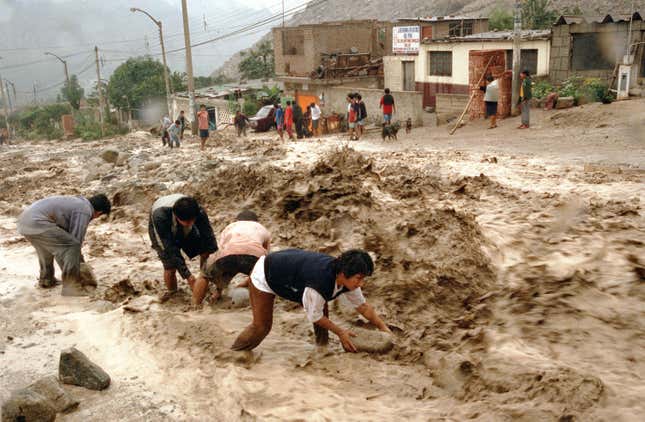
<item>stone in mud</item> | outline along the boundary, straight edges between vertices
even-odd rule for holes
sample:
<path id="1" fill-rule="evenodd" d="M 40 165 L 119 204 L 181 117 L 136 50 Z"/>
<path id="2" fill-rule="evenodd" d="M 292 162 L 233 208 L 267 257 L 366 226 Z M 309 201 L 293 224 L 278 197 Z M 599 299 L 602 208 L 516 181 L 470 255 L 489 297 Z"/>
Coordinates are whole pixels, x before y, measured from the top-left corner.
<path id="1" fill-rule="evenodd" d="M 557 100 L 555 109 L 561 109 L 570 108 L 574 106 L 574 97 L 559 97 Z"/>
<path id="2" fill-rule="evenodd" d="M 109 375 L 101 368 L 92 362 L 81 352 L 75 348 L 70 348 L 62 351 L 60 356 L 59 369 L 59 377 L 61 381 L 66 384 L 70 384 L 80 386 L 94 390 L 102 390 L 108 387 L 111 381 Z"/>
<path id="3" fill-rule="evenodd" d="M 1 416 L 1 421 L 21 421 L 32 422 L 30 421 L 47 422 L 56 420 L 56 410 L 51 401 L 42 395 L 27 388 L 15 391 L 2 405 Z"/>
<path id="4" fill-rule="evenodd" d="M 57 412 L 62 412 L 62 413 L 71 411 L 77 408 L 79 404 L 79 401 L 74 399 L 63 387 L 58 379 L 53 374 L 37 381 L 28 387 L 32 391 L 41 395 L 49 400 Z"/>
<path id="5" fill-rule="evenodd" d="M 119 156 L 119 151 L 112 149 L 106 149 L 101 152 L 100 157 L 105 161 L 109 163 L 115 164 L 116 163 Z"/>
<path id="6" fill-rule="evenodd" d="M 238 308 L 245 307 L 249 305 L 249 292 L 247 288 L 233 288 L 229 290 L 229 294 L 233 307 Z"/>
<path id="7" fill-rule="evenodd" d="M 130 154 L 122 152 L 121 151 L 118 155 L 116 160 L 115 163 L 116 166 L 124 166 L 128 161 L 130 157 Z"/>
<path id="8" fill-rule="evenodd" d="M 86 286 L 97 286 L 96 278 L 90 265 L 86 263 L 80 263 L 80 281 L 81 285 Z"/>
<path id="9" fill-rule="evenodd" d="M 350 339 L 359 352 L 376 353 L 388 353 L 394 346 L 392 335 L 381 331 L 357 328 L 353 328 L 349 331 L 355 332 L 356 336 Z"/>

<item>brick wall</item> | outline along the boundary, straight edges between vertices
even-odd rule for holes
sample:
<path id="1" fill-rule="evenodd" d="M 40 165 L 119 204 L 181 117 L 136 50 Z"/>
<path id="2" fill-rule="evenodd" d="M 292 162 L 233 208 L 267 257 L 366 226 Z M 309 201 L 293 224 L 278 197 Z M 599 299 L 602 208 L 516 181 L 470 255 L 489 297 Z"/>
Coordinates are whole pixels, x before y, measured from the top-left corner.
<path id="1" fill-rule="evenodd" d="M 470 94 L 474 96 L 469 112 L 470 119 L 475 119 L 485 116 L 484 92 L 479 89 L 479 82 L 484 74 L 490 74 L 495 78 L 504 77 L 506 56 L 505 50 L 477 50 L 469 52 L 469 84 Z M 504 84 L 500 82 L 500 103 L 507 105 L 503 95 L 510 94 L 510 89 L 507 94 L 502 88 Z M 498 115 L 500 115 L 500 108 L 498 103 Z"/>

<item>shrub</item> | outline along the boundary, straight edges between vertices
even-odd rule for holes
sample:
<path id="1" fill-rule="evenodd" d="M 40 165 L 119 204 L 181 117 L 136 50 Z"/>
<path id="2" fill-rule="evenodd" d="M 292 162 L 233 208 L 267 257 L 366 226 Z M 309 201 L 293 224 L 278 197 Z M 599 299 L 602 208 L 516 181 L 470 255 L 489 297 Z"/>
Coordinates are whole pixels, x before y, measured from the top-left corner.
<path id="1" fill-rule="evenodd" d="M 549 93 L 557 91 L 554 87 L 549 81 L 545 80 L 541 80 L 534 83 L 532 91 L 534 97 L 538 99 L 545 98 Z"/>
<path id="2" fill-rule="evenodd" d="M 257 112 L 259 108 L 258 102 L 257 100 L 254 96 L 246 95 L 248 96 L 244 96 L 244 103 L 242 112 L 247 116 L 254 116 Z"/>
<path id="3" fill-rule="evenodd" d="M 128 132 L 128 128 L 121 128 L 114 122 L 108 119 L 104 126 L 103 134 L 101 134 L 101 127 L 100 122 L 95 119 L 93 113 L 78 113 L 75 116 L 75 133 L 84 140 L 95 140 L 120 134 L 124 134 Z"/>
<path id="4" fill-rule="evenodd" d="M 599 78 L 584 78 L 577 76 L 573 76 L 563 82 L 558 92 L 560 97 L 573 97 L 576 105 L 580 103 L 580 99 L 587 102 L 610 102 L 612 97 L 607 84 Z"/>
<path id="5" fill-rule="evenodd" d="M 63 136 L 63 131 L 61 127 L 61 116 L 65 114 L 71 114 L 72 110 L 68 103 L 58 103 L 33 107 L 27 109 L 12 117 L 13 123 L 19 135 L 28 139 L 57 139 Z"/>

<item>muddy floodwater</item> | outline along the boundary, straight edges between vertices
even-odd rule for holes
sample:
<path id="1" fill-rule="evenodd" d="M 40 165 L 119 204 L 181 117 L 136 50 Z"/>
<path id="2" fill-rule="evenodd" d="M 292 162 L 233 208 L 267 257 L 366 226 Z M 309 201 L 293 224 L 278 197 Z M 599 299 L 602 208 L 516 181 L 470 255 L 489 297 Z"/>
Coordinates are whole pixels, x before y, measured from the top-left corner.
<path id="1" fill-rule="evenodd" d="M 274 134 L 253 134 L 239 139 L 228 129 L 214 134 L 205 153 L 199 151 L 198 140 L 187 139 L 179 150 L 164 149 L 159 139 L 143 132 L 101 141 L 21 141 L 0 149 L 0 399 L 46 375 L 57 374 L 59 351 L 74 345 L 111 375 L 112 386 L 100 392 L 65 386 L 81 402 L 78 410 L 57 416 L 60 421 L 169 420 L 290 420 L 295 421 L 358 420 L 641 421 L 645 412 L 645 130 L 645 100 L 592 105 L 567 110 L 533 113 L 532 129 L 517 131 L 518 119 L 503 120 L 497 130 L 486 130 L 485 122 L 473 122 L 450 136 L 446 127 L 419 128 L 384 143 L 376 131 L 357 143 L 338 136 L 281 143 Z M 150 245 L 147 230 L 149 208 L 156 197 L 177 192 L 193 195 L 204 205 L 215 231 L 220 232 L 242 208 L 252 208 L 273 235 L 273 250 L 296 247 L 334 254 L 350 248 L 364 248 L 374 256 L 376 271 L 363 288 L 366 296 L 395 333 L 394 347 L 385 354 L 345 353 L 334 334 L 327 348 L 315 348 L 312 328 L 300 306 L 278 299 L 271 334 L 251 353 L 234 353 L 228 347 L 251 319 L 250 307 L 235 307 L 228 298 L 193 310 L 187 284 L 180 282 L 181 293 L 162 305 L 156 298 L 163 290 L 162 267 Z M 90 224 L 83 251 L 100 284 L 90 298 L 60 297 L 60 287 L 46 290 L 35 287 L 39 264 L 31 245 L 16 233 L 15 217 L 33 201 L 53 194 L 88 195 L 104 191 L 113 201 L 113 214 Z M 340 299 L 330 306 L 331 319 L 345 327 L 370 327 Z M 188 264 L 196 273 L 198 261 Z"/>

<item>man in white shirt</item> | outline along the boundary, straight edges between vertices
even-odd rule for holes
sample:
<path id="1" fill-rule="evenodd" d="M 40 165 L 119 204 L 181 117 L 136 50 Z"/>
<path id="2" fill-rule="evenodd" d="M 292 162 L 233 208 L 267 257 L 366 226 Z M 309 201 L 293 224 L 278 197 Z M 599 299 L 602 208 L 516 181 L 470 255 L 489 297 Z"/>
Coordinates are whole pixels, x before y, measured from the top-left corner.
<path id="1" fill-rule="evenodd" d="M 319 107 L 316 103 L 311 103 L 310 107 L 311 113 L 312 124 L 313 134 L 314 136 L 318 136 L 319 121 L 321 116 L 321 111 Z"/>
<path id="2" fill-rule="evenodd" d="M 349 352 L 357 351 L 350 338 L 354 335 L 350 330 L 346 330 L 333 323 L 328 317 L 327 303 L 343 294 L 360 314 L 382 331 L 390 332 L 389 328 L 377 314 L 372 306 L 366 302 L 361 290 L 365 278 L 373 273 L 374 266 L 370 256 L 363 250 L 349 250 L 337 258 L 324 254 L 295 249 L 291 249 L 272 253 L 259 259 L 251 273 L 250 298 L 253 314 L 253 321 L 238 337 L 232 346 L 233 350 L 250 350 L 258 346 L 271 330 L 273 314 L 273 303 L 276 295 L 303 305 L 307 317 L 316 327 L 317 344 L 326 344 L 326 330 L 330 330 L 338 336 L 344 349 Z"/>

